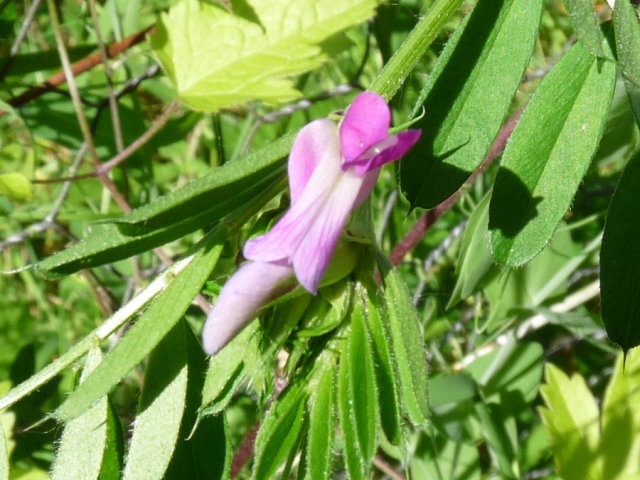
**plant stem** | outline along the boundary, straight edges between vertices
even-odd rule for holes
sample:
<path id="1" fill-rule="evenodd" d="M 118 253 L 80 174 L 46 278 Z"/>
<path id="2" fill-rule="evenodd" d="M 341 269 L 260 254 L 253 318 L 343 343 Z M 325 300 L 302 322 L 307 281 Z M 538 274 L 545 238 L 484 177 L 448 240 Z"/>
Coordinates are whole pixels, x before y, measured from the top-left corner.
<path id="1" fill-rule="evenodd" d="M 418 23 L 376 78 L 368 90 L 381 94 L 388 102 L 395 95 L 411 72 L 449 19 L 461 4 L 463 0 L 438 0 Z"/>

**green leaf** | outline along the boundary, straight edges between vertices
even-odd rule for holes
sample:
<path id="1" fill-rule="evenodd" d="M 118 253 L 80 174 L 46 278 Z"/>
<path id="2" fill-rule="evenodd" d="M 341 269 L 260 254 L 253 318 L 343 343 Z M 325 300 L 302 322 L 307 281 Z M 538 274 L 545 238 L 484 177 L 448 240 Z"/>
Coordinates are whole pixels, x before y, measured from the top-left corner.
<path id="1" fill-rule="evenodd" d="M 601 302 L 601 314 L 609 338 L 625 351 L 640 344 L 640 331 L 637 327 L 640 316 L 640 291 L 638 287 L 640 283 L 640 225 L 637 220 L 640 213 L 640 203 L 637 198 L 640 185 L 640 152 L 636 152 L 627 165 L 619 181 L 607 214 L 600 256 Z"/>
<path id="2" fill-rule="evenodd" d="M 305 464 L 306 468 L 305 478 L 313 480 L 331 479 L 332 451 L 335 427 L 333 419 L 335 418 L 334 409 L 335 360 L 332 355 L 325 355 L 315 361 L 319 366 L 314 376 L 309 383 L 309 428 L 307 440 Z"/>
<path id="3" fill-rule="evenodd" d="M 54 413 L 55 417 L 64 420 L 69 420 L 82 414 L 97 400 L 103 396 L 136 365 L 146 357 L 180 319 L 208 277 L 219 257 L 225 237 L 226 229 L 219 228 L 210 233 L 203 241 L 195 259 L 180 272 L 158 296 L 100 365 L 65 401 Z"/>
<path id="4" fill-rule="evenodd" d="M 552 446 L 558 474 L 566 480 L 598 480 L 603 478 L 601 460 L 598 454 L 598 447 L 600 440 L 599 411 L 596 402 L 581 375 L 575 375 L 570 379 L 560 370 L 551 364 L 547 364 L 545 372 L 546 384 L 540 387 L 540 391 L 547 407 L 539 409 L 543 421 L 552 438 Z"/>
<path id="5" fill-rule="evenodd" d="M 160 19 L 156 27 L 156 34 L 151 37 L 151 45 L 167 74 L 178 91 L 178 97 L 186 105 L 197 110 L 212 111 L 253 100 L 259 100 L 274 103 L 292 100 L 300 95 L 290 80 L 284 77 L 305 72 L 318 67 L 325 58 L 319 45 L 334 34 L 365 21 L 373 15 L 376 2 L 372 0 L 253 0 L 231 2 L 233 13 L 216 3 L 193 0 L 182 0 Z"/>
<path id="6" fill-rule="evenodd" d="M 539 0 L 507 0 L 497 4 L 490 2 L 478 2 L 473 11 L 463 22 L 447 44 L 425 86 L 414 113 L 424 99 L 425 117 L 416 125 L 423 130 L 420 141 L 401 161 L 401 185 L 412 206 L 433 208 L 453 194 L 482 162 L 501 126 L 529 61 L 537 35 L 543 2 Z"/>
<path id="7" fill-rule="evenodd" d="M 121 233 L 116 225 L 96 225 L 90 228 L 90 232 L 88 236 L 79 242 L 46 258 L 37 264 L 37 268 L 46 276 L 50 278 L 55 278 L 82 270 L 122 260 L 152 249 L 182 237 L 198 229 L 209 225 L 217 220 L 221 212 L 219 206 L 187 217 L 182 220 L 136 236 L 129 236 Z"/>
<path id="8" fill-rule="evenodd" d="M 4 430 L 2 423 L 0 423 L 0 480 L 9 480 L 9 458 L 7 444 L 5 437 Z"/>
<path id="9" fill-rule="evenodd" d="M 430 404 L 433 424 L 446 438 L 459 442 L 474 443 L 473 430 L 469 422 L 474 410 L 474 401 L 477 395 L 477 389 L 476 384 L 472 378 L 465 374 L 440 374 L 429 379 Z"/>
<path id="10" fill-rule="evenodd" d="M 481 480 L 487 478 L 500 478 L 488 476 L 482 469 L 483 462 L 487 457 L 480 457 L 478 446 L 452 441 L 445 437 L 430 438 L 426 435 L 422 435 L 409 465 L 411 474 L 406 476 L 412 479 L 444 480 L 449 479 Z"/>
<path id="11" fill-rule="evenodd" d="M 489 204 L 492 192 L 488 192 L 474 210 L 469 219 L 462 237 L 460 251 L 456 266 L 456 283 L 447 305 L 447 310 L 469 296 L 474 292 L 493 264 L 488 242 L 488 226 Z"/>
<path id="12" fill-rule="evenodd" d="M 535 399 L 543 368 L 543 349 L 540 344 L 533 342 L 513 342 L 503 346 L 486 355 L 479 357 L 465 369 L 478 383 L 482 388 L 483 394 L 487 397 L 500 394 L 502 398 L 511 397 L 510 407 L 514 410 L 527 407 L 522 402 L 530 402 Z M 501 397 L 494 397 L 497 401 Z"/>
<path id="13" fill-rule="evenodd" d="M 228 402 L 240 383 L 244 378 L 244 372 L 245 368 L 243 362 L 245 349 L 255 347 L 250 341 L 255 335 L 259 327 L 259 322 L 252 322 L 246 328 L 218 353 L 209 359 L 209 365 L 204 382 L 201 409 L 206 409 L 210 413 L 215 413 L 225 408 Z M 212 409 L 212 402 L 216 402 Z"/>
<path id="14" fill-rule="evenodd" d="M 640 126 L 640 60 L 638 53 L 640 50 L 640 26 L 635 9 L 628 0 L 617 0 L 615 5 L 614 14 L 614 27 L 616 42 L 616 51 L 618 60 L 622 69 L 622 73 L 628 95 L 638 123 Z"/>
<path id="15" fill-rule="evenodd" d="M 99 401 L 81 415 L 66 424 L 62 436 L 53 465 L 51 474 L 53 479 L 83 478 L 88 480 L 98 479 L 101 469 L 107 436 L 107 421 L 108 401 L 106 396 L 102 396 Z M 95 348 L 89 352 L 80 381 L 80 385 L 88 379 L 90 375 L 98 366 L 103 358 L 99 348 Z"/>
<path id="16" fill-rule="evenodd" d="M 17 385 L 0 398 L 0 410 L 4 410 L 38 389 L 53 379 L 63 371 L 79 360 L 94 347 L 113 334 L 142 309 L 147 307 L 148 303 L 170 284 L 172 279 L 188 265 L 197 259 L 197 255 L 193 255 L 177 262 L 155 278 L 151 283 L 90 333 L 60 356 L 36 373 Z"/>
<path id="17" fill-rule="evenodd" d="M 123 476 L 123 480 L 137 480 L 162 478 L 169 463 L 176 444 L 179 440 L 179 434 L 186 402 L 188 371 L 184 334 L 185 325 L 180 321 L 152 351 L 146 371 L 143 391 L 140 399 Z"/>
<path id="18" fill-rule="evenodd" d="M 258 480 L 275 478 L 275 474 L 278 468 L 282 464 L 296 444 L 302 428 L 307 392 L 296 384 L 286 390 L 273 404 L 267 413 L 262 424 L 256 440 L 256 461 L 252 478 Z"/>
<path id="19" fill-rule="evenodd" d="M 388 441 L 394 445 L 399 445 L 402 439 L 400 411 L 400 401 L 398 397 L 398 389 L 396 383 L 396 377 L 390 348 L 391 338 L 383 318 L 383 307 L 379 301 L 370 298 L 367 304 L 366 312 L 367 324 L 372 341 L 374 364 L 378 389 L 378 402 L 381 407 L 380 412 L 381 427 Z"/>
<path id="20" fill-rule="evenodd" d="M 399 395 L 405 411 L 412 423 L 418 426 L 426 426 L 429 415 L 427 380 L 428 376 L 423 338 L 417 315 L 408 290 L 404 282 L 396 270 L 391 270 L 385 277 L 386 286 L 385 291 L 387 307 L 387 321 L 391 338 L 391 354 L 395 358 L 399 388 Z"/>
<path id="21" fill-rule="evenodd" d="M 338 374 L 338 408 L 340 424 L 343 440 L 343 453 L 344 461 L 348 476 L 351 480 L 366 479 L 368 466 L 363 460 L 364 455 L 361 450 L 358 440 L 358 431 L 355 419 L 353 415 L 354 410 L 351 397 L 351 372 L 349 356 L 349 347 L 347 346 L 343 349 L 340 361 L 340 366 Z"/>
<path id="22" fill-rule="evenodd" d="M 214 169 L 212 173 L 139 209 L 126 216 L 116 220 L 117 225 L 94 225 L 91 235 L 74 245 L 53 255 L 38 263 L 37 267 L 47 276 L 54 277 L 124 259 L 172 241 L 207 225 L 212 224 L 247 202 L 247 198 L 256 197 L 271 185 L 284 182 L 282 159 L 287 155 L 294 135 L 286 135 L 272 143 L 220 168 Z"/>
<path id="23" fill-rule="evenodd" d="M 523 309 L 537 308 L 549 299 L 557 296 L 566 295 L 566 282 L 569 277 L 587 257 L 599 248 L 600 238 L 596 238 L 586 246 L 577 244 L 572 238 L 572 233 L 568 226 L 561 226 L 556 231 L 548 244 L 541 253 L 521 268 L 501 271 L 498 275 L 493 276 L 483 288 L 483 292 L 491 306 L 489 318 L 484 321 L 484 328 L 488 328 L 493 322 L 498 320 L 503 322 L 509 318 L 515 319 L 519 311 Z"/>
<path id="24" fill-rule="evenodd" d="M 602 47 L 603 36 L 599 26 L 591 0 L 565 0 L 565 4 L 570 14 L 576 37 L 594 55 L 598 57 L 604 57 L 604 51 Z"/>
<path id="25" fill-rule="evenodd" d="M 253 151 L 239 159 L 214 170 L 208 175 L 192 182 L 180 189 L 170 193 L 118 220 L 118 227 L 125 235 L 139 235 L 180 222 L 196 213 L 209 209 L 212 222 L 239 206 L 245 204 L 247 200 L 265 189 L 265 185 L 284 176 L 284 158 L 288 155 L 295 134 L 291 133 L 283 136 L 263 147 Z"/>
<path id="26" fill-rule="evenodd" d="M 507 420 L 502 413 L 496 404 L 487 404 L 483 402 L 477 402 L 475 405 L 477 415 L 481 425 L 484 437 L 490 450 L 496 457 L 501 474 L 500 478 L 507 479 L 513 479 L 520 478 L 513 467 L 516 463 L 517 439 L 513 438 L 509 434 L 507 427 Z"/>
<path id="27" fill-rule="evenodd" d="M 547 243 L 567 210 L 596 150 L 605 125 L 615 86 L 616 66 L 612 61 L 596 59 L 582 44 L 577 43 L 555 66 L 538 87 L 511 136 L 496 178 L 490 206 L 489 226 L 493 256 L 496 261 L 510 267 L 520 266 L 539 253 Z"/>
<path id="28" fill-rule="evenodd" d="M 638 433 L 640 429 L 640 379 L 640 351 L 634 349 L 625 356 L 619 354 L 613 375 L 610 380 L 605 394 L 602 409 L 602 436 L 601 447 L 604 460 L 603 471 L 603 478 L 638 478 L 640 474 L 640 437 Z"/>
<path id="29" fill-rule="evenodd" d="M 102 480 L 120 480 L 122 470 L 124 451 L 124 438 L 122 426 L 117 413 L 111 401 L 108 401 L 108 405 L 106 425 L 107 438 L 99 479 Z"/>
<path id="30" fill-rule="evenodd" d="M 32 198 L 32 187 L 31 183 L 27 177 L 21 173 L 17 172 L 0 174 L 0 195 L 4 195 L 15 200 L 28 200 Z"/>
<path id="31" fill-rule="evenodd" d="M 15 445 L 10 436 L 15 423 L 15 412 L 0 409 L 0 480 L 9 480 L 10 468 L 10 456 Z M 4 381 L 0 383 L 0 394 L 4 395 L 11 388 L 11 381 Z"/>
<path id="32" fill-rule="evenodd" d="M 206 359 L 199 341 L 187 323 L 184 319 L 181 323 L 184 334 L 184 344 L 187 357 L 188 379 L 188 385 L 186 393 L 186 403 L 177 443 L 171 461 L 163 478 L 185 478 L 197 480 L 229 478 L 232 450 L 224 415 L 201 415 L 198 409 L 202 402 L 201 395 L 205 371 L 207 367 Z"/>
<path id="33" fill-rule="evenodd" d="M 356 294 L 356 302 L 351 317 L 351 330 L 341 355 L 338 377 L 338 403 L 340 422 L 343 434 L 344 451 L 347 470 L 351 479 L 362 478 L 367 478 L 369 468 L 377 447 L 378 414 L 377 395 L 377 390 L 372 351 L 369 336 L 366 329 L 365 306 L 362 290 Z"/>

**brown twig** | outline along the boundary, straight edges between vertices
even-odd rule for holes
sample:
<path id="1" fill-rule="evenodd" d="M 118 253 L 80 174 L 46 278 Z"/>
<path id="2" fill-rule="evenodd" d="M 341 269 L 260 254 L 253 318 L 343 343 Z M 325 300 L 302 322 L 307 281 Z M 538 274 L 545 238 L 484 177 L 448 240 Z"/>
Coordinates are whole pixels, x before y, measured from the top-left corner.
<path id="1" fill-rule="evenodd" d="M 445 212 L 449 210 L 461 195 L 462 189 L 460 189 L 433 209 L 426 212 L 421 216 L 407 233 L 393 249 L 389 257 L 390 262 L 394 265 L 399 265 L 407 253 L 413 250 L 419 243 L 430 228 Z M 472 173 L 465 183 L 465 185 L 469 185 L 473 183 L 480 174 L 486 170 L 505 148 L 507 141 L 520 117 L 524 107 L 519 110 L 507 120 L 499 132 L 494 141 L 482 164 Z"/>
<path id="2" fill-rule="evenodd" d="M 40 96 L 55 89 L 66 82 L 64 70 L 56 73 L 40 85 L 36 86 L 13 98 L 6 103 L 14 107 L 19 107 Z M 144 41 L 147 33 L 153 33 L 154 27 L 149 27 L 109 46 L 106 50 L 109 59 L 127 50 L 135 45 Z M 96 52 L 70 65 L 74 77 L 93 68 L 103 62 L 103 57 L 100 52 Z M 7 112 L 0 110 L 0 116 Z"/>
<path id="3" fill-rule="evenodd" d="M 72 101 L 80 129 L 87 146 L 88 152 L 94 164 L 96 169 L 102 164 L 96 150 L 92 133 L 83 108 L 75 78 L 69 59 L 68 53 L 65 45 L 59 16 L 54 0 L 47 0 L 51 23 L 53 29 L 60 58 L 63 67 L 63 71 L 67 81 Z M 111 179 L 106 174 L 99 176 L 100 181 L 108 190 L 114 200 L 124 213 L 131 213 L 131 208 Z"/>
<path id="4" fill-rule="evenodd" d="M 379 470 L 384 473 L 389 477 L 394 480 L 405 480 L 405 478 L 400 474 L 387 462 L 379 456 L 375 456 L 373 459 L 373 465 Z"/>

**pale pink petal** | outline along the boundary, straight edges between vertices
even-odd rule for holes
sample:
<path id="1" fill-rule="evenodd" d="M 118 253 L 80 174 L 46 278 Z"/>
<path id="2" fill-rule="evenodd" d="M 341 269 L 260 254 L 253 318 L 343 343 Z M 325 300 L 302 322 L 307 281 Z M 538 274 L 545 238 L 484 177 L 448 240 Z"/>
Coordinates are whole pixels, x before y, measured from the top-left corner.
<path id="1" fill-rule="evenodd" d="M 381 96 L 371 92 L 364 92 L 357 96 L 347 111 L 340 127 L 340 134 L 341 150 L 347 163 L 358 158 L 376 144 L 384 140 L 387 136 L 391 118 L 390 110 L 385 101 Z"/>
<path id="2" fill-rule="evenodd" d="M 291 195 L 291 202 L 295 203 L 298 199 L 316 167 L 324 156 L 332 152 L 338 159 L 340 155 L 338 131 L 335 123 L 327 119 L 322 119 L 311 122 L 301 129 L 295 139 L 289 156 L 288 165 L 289 184 Z"/>
<path id="3" fill-rule="evenodd" d="M 374 146 L 367 152 L 359 158 L 351 161 L 343 163 L 343 169 L 353 167 L 357 174 L 362 175 L 385 164 L 399 159 L 418 141 L 421 135 L 421 130 L 412 129 L 403 131 L 395 135 L 390 135 L 382 142 Z"/>
<path id="4" fill-rule="evenodd" d="M 247 262 L 230 278 L 224 286 L 215 304 L 209 313 L 202 334 L 205 351 L 210 355 L 214 355 L 239 333 L 256 315 L 258 310 L 270 299 L 279 284 L 294 274 L 290 267 L 273 263 Z"/>
<path id="5" fill-rule="evenodd" d="M 363 183 L 363 178 L 351 172 L 343 172 L 328 199 L 303 238 L 292 259 L 294 270 L 300 284 L 313 294 L 317 291 L 318 286 L 327 268 L 347 219 L 354 207 Z"/>
<path id="6" fill-rule="evenodd" d="M 335 148 L 330 143 L 324 151 L 322 157 L 306 183 L 305 187 L 287 212 L 267 234 L 247 241 L 243 252 L 245 257 L 252 260 L 266 262 L 275 261 L 287 258 L 291 259 L 302 240 L 332 193 L 334 186 L 343 173 L 341 169 L 341 158 L 337 144 L 337 135 L 334 135 Z"/>
<path id="7" fill-rule="evenodd" d="M 367 198 L 375 186 L 381 169 L 373 169 L 362 176 L 362 183 L 354 204 L 354 209 L 360 206 Z"/>

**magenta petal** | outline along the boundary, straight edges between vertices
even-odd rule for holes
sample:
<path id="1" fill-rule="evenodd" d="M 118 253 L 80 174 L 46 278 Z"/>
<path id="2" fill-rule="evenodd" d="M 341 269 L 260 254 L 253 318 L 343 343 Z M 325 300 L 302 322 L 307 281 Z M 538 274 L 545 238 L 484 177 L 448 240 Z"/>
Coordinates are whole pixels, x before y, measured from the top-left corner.
<path id="1" fill-rule="evenodd" d="M 202 334 L 205 351 L 210 355 L 214 355 L 239 333 L 256 315 L 258 311 L 269 299 L 278 285 L 292 275 L 293 271 L 290 267 L 277 264 L 256 262 L 248 262 L 243 265 L 225 284 L 214 306 L 208 315 Z"/>
<path id="2" fill-rule="evenodd" d="M 358 175 L 362 175 L 385 164 L 399 159 L 418 141 L 421 135 L 421 130 L 413 129 L 400 132 L 396 135 L 389 136 L 389 140 L 390 145 L 366 160 L 355 161 L 350 163 L 345 163 L 342 168 L 352 166 Z"/>
<path id="3" fill-rule="evenodd" d="M 373 146 L 386 138 L 390 123 L 391 115 L 389 108 L 382 97 L 372 92 L 364 92 L 357 96 L 347 111 L 340 127 L 340 134 L 341 150 L 346 161 L 351 161 L 356 159 L 366 152 Z"/>
<path id="4" fill-rule="evenodd" d="M 288 167 L 289 182 L 291 194 L 291 202 L 296 203 L 316 167 L 324 155 L 330 154 L 332 149 L 335 155 L 340 156 L 337 129 L 335 123 L 327 119 L 322 119 L 311 122 L 300 130 L 295 139 L 289 156 Z"/>

